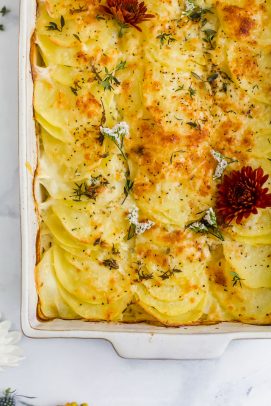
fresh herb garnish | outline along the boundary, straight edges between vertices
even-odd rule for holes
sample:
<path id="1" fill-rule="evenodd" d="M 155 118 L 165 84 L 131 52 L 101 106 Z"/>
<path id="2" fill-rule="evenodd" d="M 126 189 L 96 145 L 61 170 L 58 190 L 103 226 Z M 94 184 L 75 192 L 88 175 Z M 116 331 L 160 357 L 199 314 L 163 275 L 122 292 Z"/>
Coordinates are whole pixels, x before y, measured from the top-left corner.
<path id="1" fill-rule="evenodd" d="M 133 238 L 136 234 L 136 226 L 135 224 L 131 224 L 129 228 L 127 236 L 127 240 L 129 240 Z"/>
<path id="2" fill-rule="evenodd" d="M 3 6 L 1 10 L 0 11 L 0 15 L 1 13 L 3 17 L 4 16 L 10 12 L 9 8 L 8 10 L 6 6 Z"/>
<path id="3" fill-rule="evenodd" d="M 46 26 L 47 30 L 52 31 L 57 31 L 62 32 L 63 29 L 65 25 L 65 20 L 63 16 L 61 16 L 60 21 L 60 26 L 58 26 L 58 24 L 54 22 L 49 22 L 49 24 L 50 25 Z"/>
<path id="4" fill-rule="evenodd" d="M 217 73 L 213 73 L 207 77 L 207 82 L 211 84 L 212 83 L 218 78 L 219 74 Z"/>
<path id="5" fill-rule="evenodd" d="M 199 124 L 197 122 L 191 121 L 186 123 L 188 124 L 186 125 L 188 125 L 192 128 L 199 128 Z"/>
<path id="6" fill-rule="evenodd" d="M 127 175 L 126 173 L 126 180 L 124 188 L 124 193 L 125 197 L 123 201 L 122 202 L 123 205 L 126 200 L 129 194 L 133 187 L 134 183 L 135 182 L 130 179 L 130 171 Z"/>
<path id="7" fill-rule="evenodd" d="M 183 84 L 179 86 L 175 91 L 175 92 L 180 91 L 184 89 L 184 85 Z"/>
<path id="8" fill-rule="evenodd" d="M 79 183 L 75 183 L 75 188 L 73 189 L 73 193 L 72 197 L 74 201 L 81 201 L 81 200 L 83 196 L 87 198 L 92 200 L 96 200 L 99 190 L 102 186 L 106 186 L 109 182 L 104 178 L 100 175 L 96 177 L 91 177 L 88 183 L 87 182 Z"/>
<path id="9" fill-rule="evenodd" d="M 188 89 L 189 94 L 192 99 L 193 97 L 196 93 L 196 90 L 192 88 L 191 84 Z"/>
<path id="10" fill-rule="evenodd" d="M 107 259 L 102 262 L 102 264 L 110 269 L 110 270 L 115 269 L 119 269 L 119 266 L 116 260 L 111 258 L 109 259 Z"/>
<path id="11" fill-rule="evenodd" d="M 148 280 L 153 279 L 153 275 L 152 273 L 144 272 L 140 267 L 137 271 L 137 274 L 139 281 Z"/>
<path id="12" fill-rule="evenodd" d="M 186 8 L 183 12 L 182 14 L 187 17 L 192 21 L 197 22 L 201 21 L 205 14 L 209 13 L 213 14 L 213 13 L 210 9 L 206 8 L 203 8 L 196 4 L 194 0 L 186 0 Z"/>
<path id="13" fill-rule="evenodd" d="M 97 68 L 93 65 L 92 66 L 92 71 L 95 75 L 95 79 L 100 83 L 104 90 L 108 90 L 110 91 L 114 89 L 114 86 L 119 86 L 120 82 L 115 75 L 117 71 L 118 72 L 126 67 L 126 61 L 121 61 L 115 68 L 111 73 L 108 69 L 109 68 L 105 67 L 105 76 L 102 78 L 100 74 L 102 72 L 98 72 Z"/>
<path id="14" fill-rule="evenodd" d="M 128 240 L 132 238 L 136 235 L 139 235 L 152 228 L 155 223 L 153 221 L 149 220 L 142 222 L 139 221 L 139 210 L 137 206 L 133 206 L 129 211 L 129 213 L 127 217 L 130 223 L 130 227 L 128 231 L 128 235 L 127 238 Z"/>
<path id="15" fill-rule="evenodd" d="M 182 271 L 179 269 L 174 268 L 169 270 L 165 272 L 163 272 L 160 276 L 160 278 L 163 280 L 169 279 L 171 277 L 175 274 L 177 273 L 181 273 Z"/>
<path id="16" fill-rule="evenodd" d="M 207 30 L 203 30 L 203 32 L 205 36 L 203 39 L 204 42 L 208 44 L 210 49 L 213 50 L 214 48 L 213 40 L 217 32 L 215 30 L 209 29 L 205 29 Z"/>
<path id="17" fill-rule="evenodd" d="M 186 226 L 186 228 L 188 228 L 193 231 L 197 233 L 210 234 L 223 241 L 224 241 L 224 238 L 218 227 L 216 216 L 215 212 L 214 212 L 213 208 L 209 208 L 209 209 L 203 212 L 203 216 L 198 220 L 193 222 Z"/>
<path id="18" fill-rule="evenodd" d="M 81 41 L 81 40 L 79 36 L 80 35 L 74 34 L 73 35 L 80 43 Z"/>
<path id="19" fill-rule="evenodd" d="M 231 272 L 232 276 L 233 276 L 232 281 L 232 285 L 233 287 L 237 285 L 238 283 L 240 287 L 242 287 L 242 283 L 241 281 L 245 280 L 243 279 L 235 272 Z"/>
<path id="20" fill-rule="evenodd" d="M 103 16 L 99 15 L 96 15 L 96 19 L 99 21 L 100 20 L 106 20 Z"/>
<path id="21" fill-rule="evenodd" d="M 126 122 L 122 122 L 120 123 L 119 123 L 111 129 L 110 128 L 100 127 L 100 131 L 103 136 L 104 137 L 108 137 L 116 145 L 124 159 L 127 161 L 127 157 L 124 150 L 124 138 L 129 135 L 129 127 L 127 123 Z"/>
<path id="22" fill-rule="evenodd" d="M 175 42 L 177 40 L 171 35 L 173 34 L 168 33 L 164 33 L 166 32 L 159 34 L 156 38 L 160 40 L 160 45 L 161 49 L 162 47 L 167 41 L 167 45 L 170 45 L 171 42 Z"/>
<path id="23" fill-rule="evenodd" d="M 83 6 L 80 6 L 77 8 L 70 9 L 70 14 L 74 15 L 73 14 L 84 12 L 89 10 L 88 9 L 88 8 Z"/>
<path id="24" fill-rule="evenodd" d="M 223 155 L 217 151 L 213 150 L 211 150 L 211 153 L 213 157 L 218 163 L 218 164 L 215 170 L 213 177 L 214 180 L 221 178 L 224 172 L 228 165 L 232 164 L 230 163 L 238 162 L 238 161 L 232 158 L 227 157 Z"/>
<path id="25" fill-rule="evenodd" d="M 75 84 L 74 85 L 70 87 L 71 91 L 77 96 L 78 95 L 78 91 L 82 88 L 81 87 L 77 81 L 73 83 Z"/>
<path id="26" fill-rule="evenodd" d="M 198 80 L 203 81 L 203 79 L 196 73 L 192 71 L 191 74 Z"/>

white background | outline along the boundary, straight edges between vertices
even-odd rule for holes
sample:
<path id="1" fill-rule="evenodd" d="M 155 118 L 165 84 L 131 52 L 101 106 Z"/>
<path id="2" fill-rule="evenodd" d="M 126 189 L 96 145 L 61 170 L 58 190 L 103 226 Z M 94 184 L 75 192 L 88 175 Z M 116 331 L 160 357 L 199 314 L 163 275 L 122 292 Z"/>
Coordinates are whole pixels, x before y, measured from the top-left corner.
<path id="1" fill-rule="evenodd" d="M 0 390 L 9 387 L 16 388 L 19 393 L 37 396 L 34 405 L 45 406 L 56 406 L 72 400 L 89 402 L 89 406 L 251 406 L 271 406 L 271 341 L 266 340 L 233 342 L 221 359 L 209 361 L 149 361 L 120 359 L 108 342 L 96 340 L 35 340 L 24 338 L 21 342 L 26 358 L 19 367 L 0 372 Z M 5 318 L 12 320 L 14 328 L 20 329 L 19 313 L 20 305 L 20 248 L 18 170 L 17 97 L 19 0 L 0 0 L 0 9 L 4 4 L 13 11 L 4 18 L 0 18 L 0 24 L 5 23 L 6 31 L 0 33 L 0 256 L 1 260 L 0 273 L 0 310 Z"/>

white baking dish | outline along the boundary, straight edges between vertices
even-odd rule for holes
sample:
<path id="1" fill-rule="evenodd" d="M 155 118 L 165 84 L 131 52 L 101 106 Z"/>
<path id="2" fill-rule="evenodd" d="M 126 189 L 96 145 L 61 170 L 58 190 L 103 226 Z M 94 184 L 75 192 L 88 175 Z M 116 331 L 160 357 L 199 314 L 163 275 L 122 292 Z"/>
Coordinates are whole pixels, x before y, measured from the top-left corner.
<path id="1" fill-rule="evenodd" d="M 33 117 L 32 98 L 33 87 L 32 82 L 30 60 L 30 41 L 35 23 L 35 0 L 21 0 L 20 52 L 19 91 L 19 126 L 20 160 L 21 217 L 22 249 L 22 301 L 21 318 L 23 331 L 27 336 L 37 338 L 69 337 L 86 338 L 102 338 L 110 341 L 121 356 L 132 358 L 200 359 L 217 357 L 221 355 L 231 340 L 249 338 L 271 338 L 271 326 L 253 326 L 236 323 L 222 323 L 217 325 L 170 328 L 156 327 L 144 324 L 138 324 L 130 325 L 76 321 L 56 320 L 42 323 L 36 316 L 37 297 L 34 276 L 37 224 L 32 191 L 33 174 L 30 169 L 36 167 L 36 141 Z"/>

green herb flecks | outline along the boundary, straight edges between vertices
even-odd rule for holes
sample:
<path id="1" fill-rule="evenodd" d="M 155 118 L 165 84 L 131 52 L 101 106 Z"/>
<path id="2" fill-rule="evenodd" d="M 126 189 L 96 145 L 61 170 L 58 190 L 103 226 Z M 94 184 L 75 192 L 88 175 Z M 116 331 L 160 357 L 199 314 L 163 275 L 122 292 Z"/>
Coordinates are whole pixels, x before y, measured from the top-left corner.
<path id="1" fill-rule="evenodd" d="M 196 4 L 197 3 L 193 0 L 186 0 L 186 7 L 185 11 L 183 11 L 182 15 L 188 17 L 188 19 L 189 19 L 194 22 L 198 22 L 203 21 L 204 16 L 208 13 L 214 14 L 213 13 L 210 9 L 206 8 L 203 8 Z"/>
<path id="2" fill-rule="evenodd" d="M 96 15 L 96 18 L 98 21 L 103 20 L 107 20 L 102 16 L 100 15 Z"/>
<path id="3" fill-rule="evenodd" d="M 210 74 L 207 78 L 207 82 L 211 84 L 218 78 L 219 74 L 217 73 L 214 73 Z"/>
<path id="4" fill-rule="evenodd" d="M 119 267 L 119 266 L 116 260 L 111 258 L 107 259 L 102 262 L 102 264 L 110 269 L 110 270 L 115 269 L 115 270 L 120 268 Z"/>
<path id="5" fill-rule="evenodd" d="M 231 272 L 232 276 L 233 276 L 232 279 L 232 285 L 233 287 L 239 285 L 241 288 L 242 286 L 242 281 L 245 279 L 243 279 L 235 272 Z"/>
<path id="6" fill-rule="evenodd" d="M 120 82 L 116 76 L 115 76 L 118 71 L 123 70 L 126 66 L 126 61 L 121 61 L 115 68 L 114 70 L 110 72 L 106 66 L 105 69 L 105 76 L 103 77 L 101 76 L 101 72 L 98 72 L 97 68 L 93 65 L 92 66 L 92 72 L 94 73 L 95 77 L 95 78 L 98 82 L 102 86 L 104 90 L 109 90 L 109 91 L 113 90 L 115 86 L 119 86 L 121 82 Z"/>
<path id="7" fill-rule="evenodd" d="M 0 13 L 3 17 L 4 16 L 10 12 L 10 10 L 5 6 L 4 5 L 0 11 Z"/>
<path id="8" fill-rule="evenodd" d="M 196 90 L 192 88 L 191 84 L 188 89 L 188 92 L 191 98 L 193 98 L 194 95 L 195 97 L 196 91 Z"/>
<path id="9" fill-rule="evenodd" d="M 208 210 L 204 211 L 202 216 L 200 219 L 189 224 L 185 227 L 187 228 L 195 232 L 195 233 L 210 234 L 223 241 L 224 241 L 224 238 L 218 227 L 218 225 L 216 215 L 213 209 L 214 208 L 209 208 Z"/>
<path id="10" fill-rule="evenodd" d="M 159 34 L 156 38 L 160 40 L 160 47 L 162 48 L 163 45 L 167 43 L 167 45 L 171 45 L 169 44 L 176 41 L 176 39 L 171 35 L 173 34 L 168 33 L 164 33 L 166 32 Z"/>
<path id="11" fill-rule="evenodd" d="M 129 171 L 126 175 L 126 180 L 124 188 L 124 193 L 125 197 L 123 201 L 122 200 L 122 205 L 124 204 L 127 198 L 133 187 L 134 183 L 135 182 L 130 179 L 130 173 Z"/>
<path id="12" fill-rule="evenodd" d="M 81 40 L 79 36 L 80 35 L 74 34 L 73 35 L 80 43 L 81 41 Z"/>
<path id="13" fill-rule="evenodd" d="M 109 183 L 107 180 L 100 175 L 101 176 L 95 177 L 91 177 L 88 183 L 86 182 L 79 183 L 75 183 L 75 188 L 74 186 L 72 197 L 74 201 L 81 201 L 83 196 L 91 200 L 96 200 L 98 194 L 101 189 L 101 187 L 108 185 Z"/>
<path id="14" fill-rule="evenodd" d="M 204 80 L 196 73 L 192 71 L 191 73 L 192 77 L 193 75 L 197 80 L 202 81 Z"/>
<path id="15" fill-rule="evenodd" d="M 158 276 L 163 280 L 164 280 L 168 279 L 177 273 L 181 273 L 182 271 L 180 269 L 174 268 L 169 270 L 165 272 L 164 272 L 160 275 Z"/>
<path id="16" fill-rule="evenodd" d="M 153 279 L 153 275 L 152 273 L 144 272 L 140 267 L 137 271 L 137 276 L 139 281 L 148 280 Z"/>
<path id="17" fill-rule="evenodd" d="M 130 225 L 127 236 L 127 240 L 129 240 L 133 238 L 136 234 L 136 225 L 134 224 L 130 224 Z"/>
<path id="18" fill-rule="evenodd" d="M 81 88 L 81 87 L 78 82 L 74 82 L 73 86 L 70 87 L 70 88 L 74 95 L 78 96 L 78 92 Z"/>
<path id="19" fill-rule="evenodd" d="M 61 16 L 60 21 L 60 25 L 56 24 L 58 23 L 53 22 L 49 22 L 49 25 L 47 26 L 46 27 L 48 31 L 57 31 L 62 32 L 63 29 L 65 25 L 65 20 L 63 16 Z"/>
<path id="20" fill-rule="evenodd" d="M 70 14 L 73 15 L 79 13 L 88 11 L 88 7 L 80 6 L 77 8 L 70 9 Z"/>
<path id="21" fill-rule="evenodd" d="M 179 86 L 175 91 L 176 92 L 180 91 L 184 89 L 184 85 L 183 84 Z"/>
<path id="22" fill-rule="evenodd" d="M 205 29 L 207 30 L 203 30 L 203 32 L 205 36 L 203 39 L 204 42 L 208 44 L 210 50 L 213 50 L 215 48 L 213 42 L 213 40 L 217 32 L 215 30 L 209 29 Z"/>

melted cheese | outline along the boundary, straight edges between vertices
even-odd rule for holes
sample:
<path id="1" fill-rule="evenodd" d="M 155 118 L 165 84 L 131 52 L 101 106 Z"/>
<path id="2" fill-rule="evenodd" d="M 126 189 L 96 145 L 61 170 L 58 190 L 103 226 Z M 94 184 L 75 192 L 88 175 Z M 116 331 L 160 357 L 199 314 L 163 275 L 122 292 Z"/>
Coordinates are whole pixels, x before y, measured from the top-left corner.
<path id="1" fill-rule="evenodd" d="M 247 165 L 263 168 L 265 173 L 271 175 L 271 2 L 262 0 L 200 0 L 190 1 L 168 0 L 145 0 L 148 11 L 156 17 L 140 24 L 141 32 L 129 25 L 119 37 L 119 25 L 112 17 L 104 13 L 99 6 L 107 0 L 39 0 L 33 57 L 34 105 L 39 151 L 35 183 L 36 198 L 40 217 L 40 242 L 37 253 L 40 260 L 36 268 L 36 282 L 39 299 L 38 312 L 42 319 L 56 318 L 135 323 L 143 321 L 173 326 L 238 320 L 238 322 L 271 324 L 271 209 L 262 209 L 238 225 L 234 222 L 228 227 L 222 228 L 223 241 L 210 234 L 196 233 L 191 224 L 197 224 L 205 211 L 215 206 L 218 179 L 214 177 L 217 165 L 212 152 L 217 151 L 232 162 L 222 169 L 227 173 Z M 135 206 L 137 211 L 137 224 L 149 225 L 139 233 L 128 217 Z M 125 135 L 100 128 L 111 129 L 121 122 L 127 123 Z M 199 17 L 189 18 L 189 12 L 194 9 L 203 11 Z M 270 177 L 264 186 L 271 189 Z"/>

